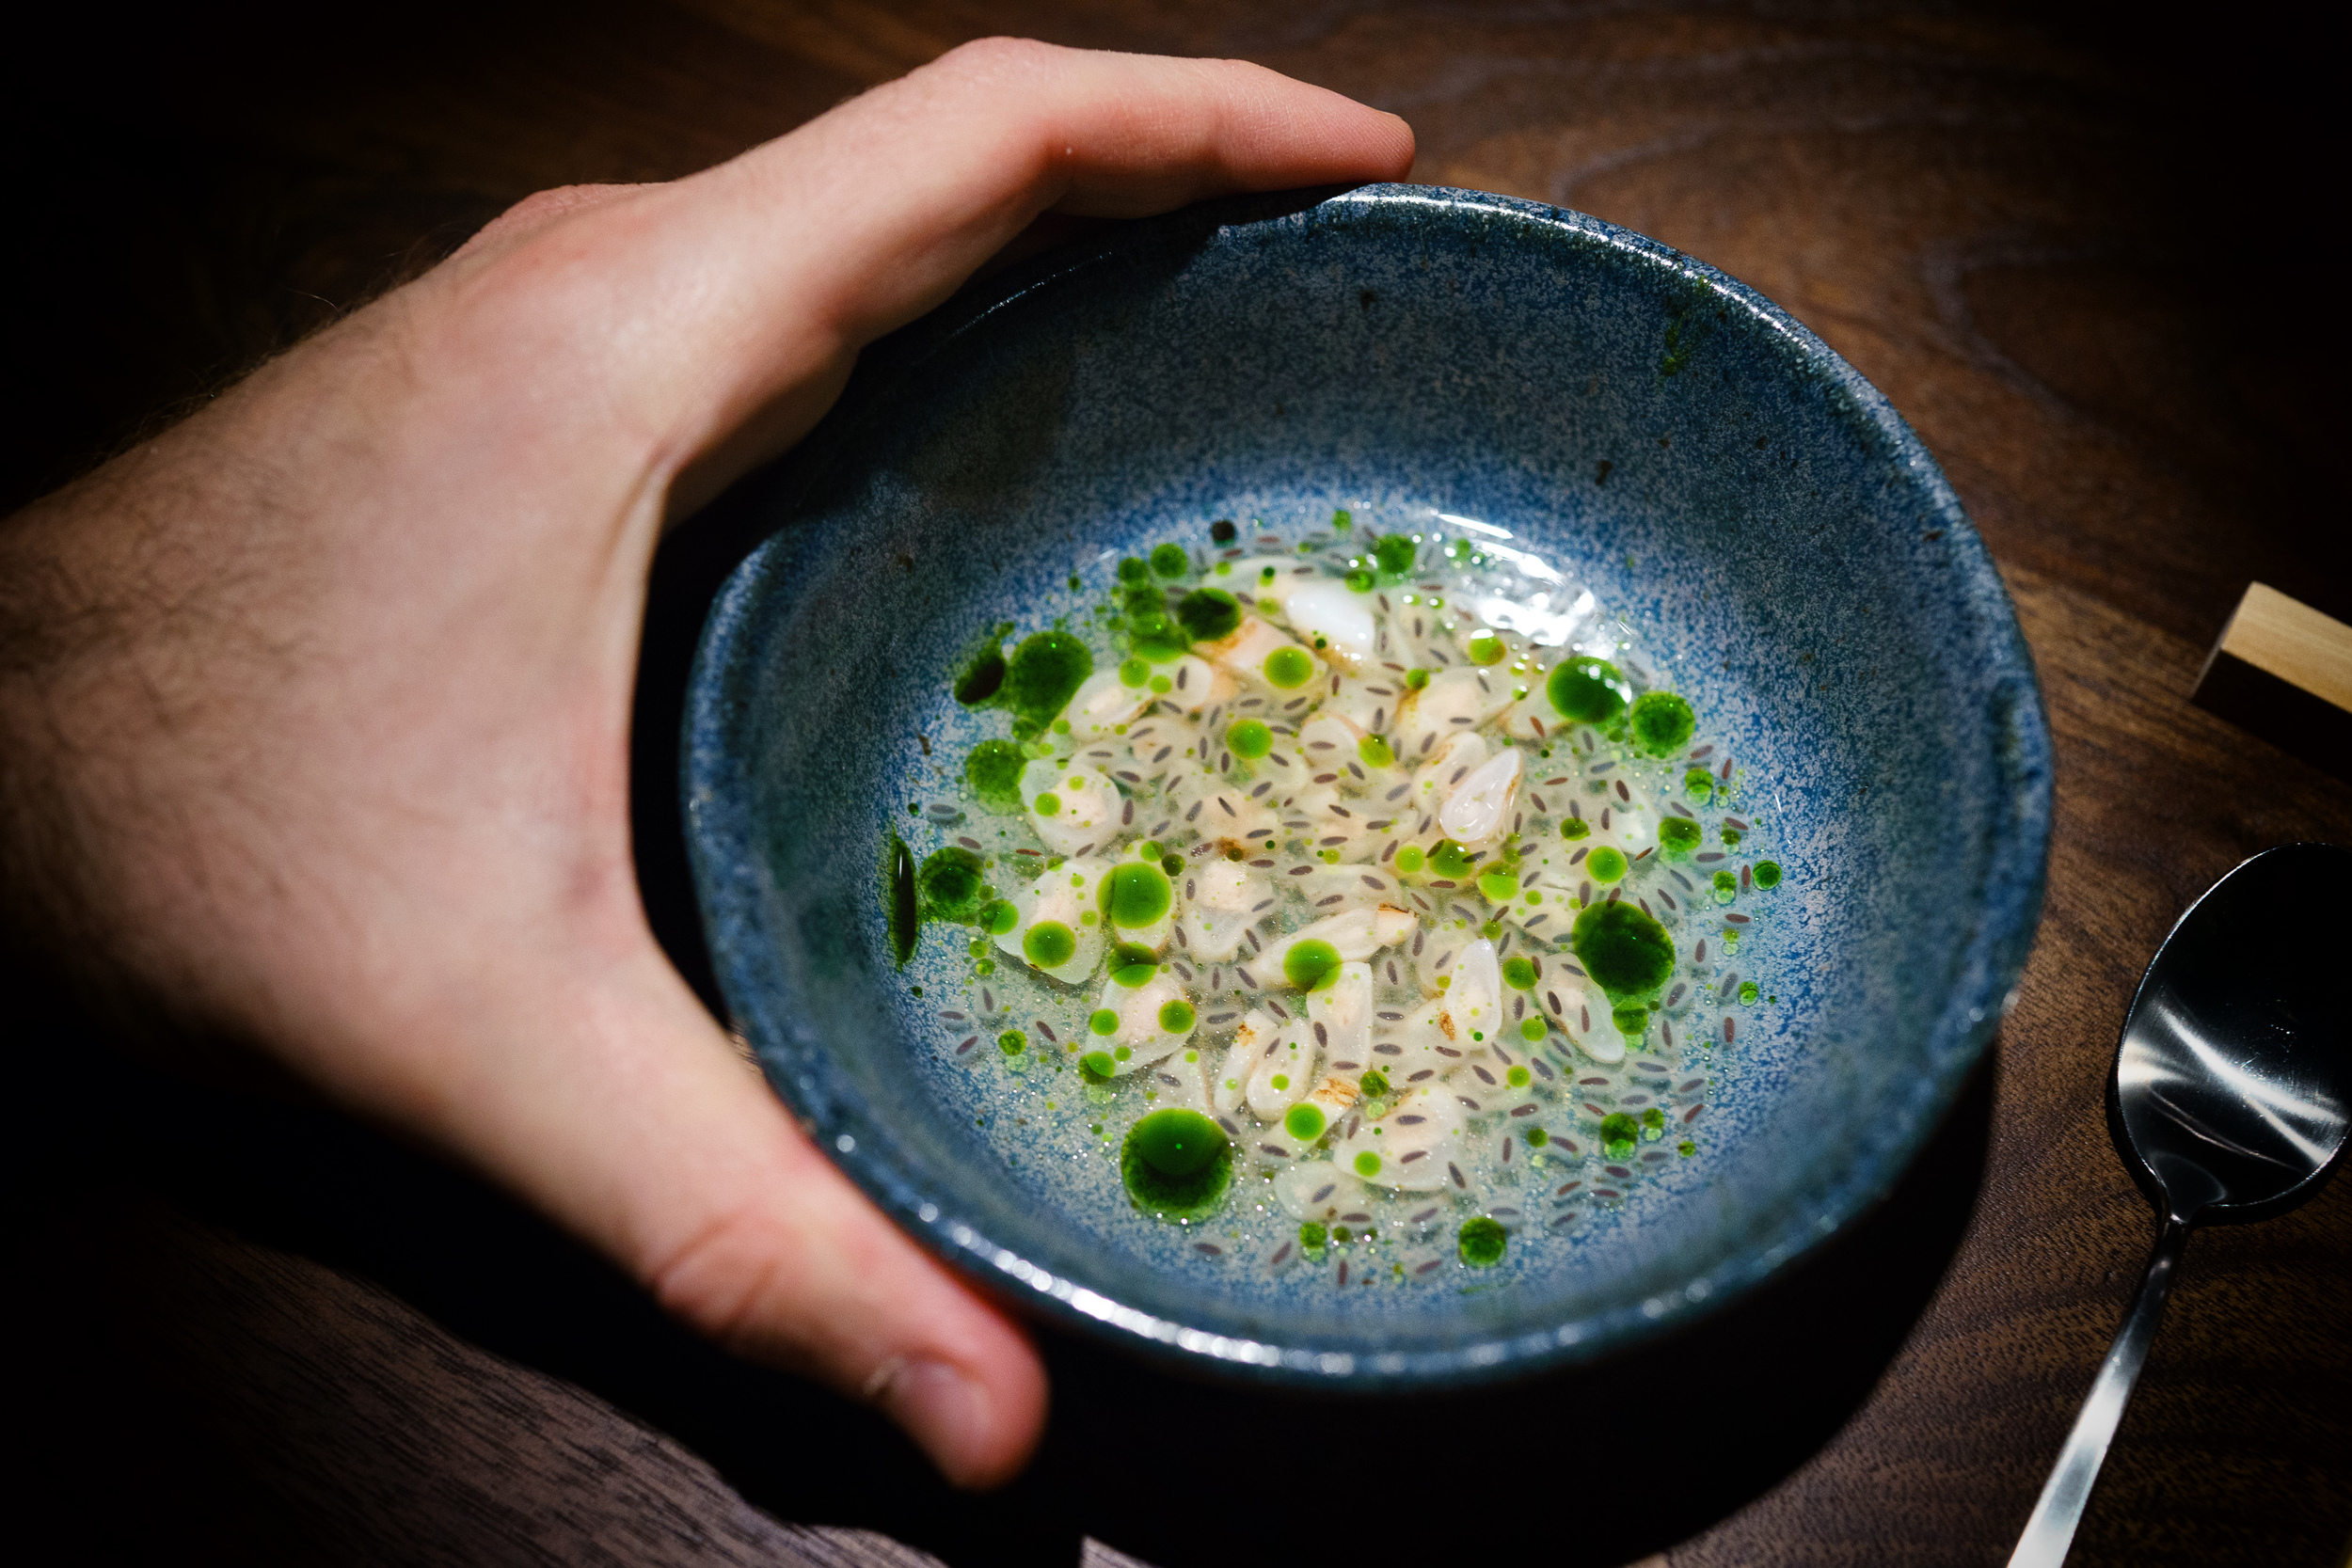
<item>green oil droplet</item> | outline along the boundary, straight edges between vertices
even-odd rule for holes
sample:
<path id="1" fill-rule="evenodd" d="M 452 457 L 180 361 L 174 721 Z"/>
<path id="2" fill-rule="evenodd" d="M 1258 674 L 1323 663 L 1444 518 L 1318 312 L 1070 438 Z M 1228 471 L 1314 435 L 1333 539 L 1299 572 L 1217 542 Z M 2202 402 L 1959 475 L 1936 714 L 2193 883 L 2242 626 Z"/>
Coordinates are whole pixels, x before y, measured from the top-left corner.
<path id="1" fill-rule="evenodd" d="M 1188 637 L 1197 641 L 1214 641 L 1227 637 L 1238 626 L 1241 614 L 1239 604 L 1232 594 L 1215 588 L 1200 588 L 1186 594 L 1178 604 L 1176 614 L 1177 621 Z"/>
<path id="2" fill-rule="evenodd" d="M 1127 862 L 1115 866 L 1100 884 L 1099 904 L 1115 927 L 1132 930 L 1150 927 L 1165 917 L 1172 902 L 1172 890 L 1168 875 L 1156 864 L 1140 862 Z"/>
<path id="3" fill-rule="evenodd" d="M 1571 947 L 1587 974 L 1614 1003 L 1645 1003 L 1662 988 L 1674 969 L 1674 942 L 1662 926 L 1629 900 L 1597 902 L 1577 917 L 1571 936 Z"/>
<path id="4" fill-rule="evenodd" d="M 1501 1224 L 1488 1216 L 1480 1215 L 1464 1222 L 1457 1234 L 1457 1252 L 1463 1262 L 1472 1267 L 1490 1267 L 1500 1262 L 1505 1255 L 1507 1244 L 1506 1233 Z"/>
<path id="5" fill-rule="evenodd" d="M 965 925 L 976 923 L 984 900 L 981 857 L 959 847 L 947 847 L 933 852 L 923 863 L 915 879 L 923 918 L 944 920 Z"/>
<path id="6" fill-rule="evenodd" d="M 1547 681 L 1547 697 L 1556 713 L 1578 722 L 1603 723 L 1614 719 L 1626 706 L 1630 698 L 1630 687 L 1617 667 L 1606 660 L 1587 656 L 1569 659 L 1554 669 Z"/>
<path id="7" fill-rule="evenodd" d="M 979 742 L 967 756 L 964 767 L 965 780 L 977 800 L 990 811 L 1012 814 L 1020 809 L 1019 777 L 1028 760 L 1019 746 L 1009 740 L 992 738 Z"/>
<path id="8" fill-rule="evenodd" d="M 1024 936 L 1022 944 L 1024 956 L 1036 967 L 1049 970 L 1068 964 L 1074 955 L 1076 943 L 1075 935 L 1069 927 L 1059 922 L 1046 921 L 1033 926 Z"/>
<path id="9" fill-rule="evenodd" d="M 1667 757 L 1688 746 L 1695 731 L 1695 716 L 1688 701 L 1674 693 L 1651 690 L 1633 702 L 1627 722 L 1636 745 L 1652 757 Z"/>
<path id="10" fill-rule="evenodd" d="M 1073 634 L 1056 629 L 1032 635 L 1020 643 L 1006 672 L 1002 699 L 1019 716 L 1041 727 L 1051 721 L 1093 670 L 1092 655 L 1085 643 Z"/>
<path id="11" fill-rule="evenodd" d="M 1295 689 L 1312 678 L 1314 672 L 1313 657 L 1303 650 L 1295 647 L 1281 647 L 1269 654 L 1263 663 L 1263 673 L 1269 684 L 1280 689 Z"/>
<path id="12" fill-rule="evenodd" d="M 1231 1143 L 1217 1124 L 1206 1116 L 1184 1108 L 1171 1107 L 1152 1112 L 1138 1120 L 1123 1141 L 1120 1157 L 1121 1178 L 1130 1195 L 1140 1207 L 1169 1220 L 1200 1218 L 1216 1208 L 1230 1182 L 1232 1161 Z"/>
<path id="13" fill-rule="evenodd" d="M 1620 1161 L 1629 1158 L 1636 1150 L 1639 1126 L 1631 1116 L 1621 1112 L 1604 1116 L 1600 1125 L 1603 1151 L 1607 1158 Z"/>
<path id="14" fill-rule="evenodd" d="M 1428 851 L 1428 864 L 1433 873 L 1439 878 L 1457 880 L 1469 878 L 1474 865 L 1474 857 L 1464 847 L 1450 839 L 1442 839 Z"/>
<path id="15" fill-rule="evenodd" d="M 1313 991 L 1335 980 L 1342 965 L 1341 955 L 1332 943 L 1317 939 L 1291 942 L 1283 959 L 1283 971 L 1290 983 L 1299 990 Z"/>

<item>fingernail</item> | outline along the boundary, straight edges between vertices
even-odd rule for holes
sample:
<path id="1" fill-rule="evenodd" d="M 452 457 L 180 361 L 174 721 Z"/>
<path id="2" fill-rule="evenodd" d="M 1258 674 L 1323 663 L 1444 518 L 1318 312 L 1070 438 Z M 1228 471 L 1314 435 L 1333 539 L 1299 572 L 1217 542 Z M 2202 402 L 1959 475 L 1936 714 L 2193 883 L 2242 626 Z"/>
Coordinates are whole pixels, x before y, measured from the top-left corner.
<path id="1" fill-rule="evenodd" d="M 951 1367 L 935 1362 L 920 1361 L 902 1364 L 879 1399 L 881 1406 L 912 1434 L 951 1481 L 960 1484 L 974 1470 L 990 1443 L 991 1400 L 983 1387 Z"/>

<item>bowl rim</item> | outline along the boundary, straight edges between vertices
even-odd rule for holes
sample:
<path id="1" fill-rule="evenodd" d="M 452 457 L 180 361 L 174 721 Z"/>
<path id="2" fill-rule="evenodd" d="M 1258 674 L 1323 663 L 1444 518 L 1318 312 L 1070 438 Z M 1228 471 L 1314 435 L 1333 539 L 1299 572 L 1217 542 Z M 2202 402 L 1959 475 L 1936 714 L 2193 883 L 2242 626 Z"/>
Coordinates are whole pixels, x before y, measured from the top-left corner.
<path id="1" fill-rule="evenodd" d="M 1230 197 L 1107 229 L 972 283 L 929 314 L 868 348 L 835 406 L 801 444 L 743 483 L 767 519 L 786 515 L 835 452 L 925 363 L 1001 309 L 1124 255 L 1308 212 L 1413 208 L 1436 221 L 1550 229 L 1626 254 L 1740 309 L 1779 339 L 1800 374 L 1838 392 L 1886 444 L 1892 463 L 1944 531 L 1953 609 L 1980 633 L 1989 721 L 2002 742 L 1992 747 L 1994 815 L 1976 918 L 1951 990 L 1920 1041 L 1929 1068 L 1881 1122 L 1888 1131 L 1823 1180 L 1790 1196 L 1782 1218 L 1675 1290 L 1565 1323 L 1407 1353 L 1373 1353 L 1248 1338 L 1185 1324 L 1047 1269 L 930 1200 L 884 1137 L 858 1134 L 882 1126 L 811 1031 L 787 1026 L 783 1037 L 807 1036 L 804 1052 L 752 1040 L 765 1077 L 812 1139 L 903 1231 L 1000 1300 L 1159 1359 L 1229 1379 L 1346 1393 L 1453 1388 L 1591 1360 L 1698 1320 L 1746 1294 L 1883 1200 L 1942 1122 L 2009 1006 L 2039 924 L 2053 805 L 2050 743 L 2041 689 L 2005 584 L 1941 468 L 1882 392 L 1781 307 L 1711 265 L 1589 214 L 1491 193 L 1441 186 L 1371 184 Z M 755 929 L 755 889 L 738 870 L 742 857 L 720 792 L 731 701 L 725 673 L 781 524 L 764 522 L 757 546 L 732 570 L 707 615 L 689 680 L 679 763 L 684 828 L 704 930 L 722 995 L 738 1022 L 759 1011 L 760 983 L 726 929 Z"/>

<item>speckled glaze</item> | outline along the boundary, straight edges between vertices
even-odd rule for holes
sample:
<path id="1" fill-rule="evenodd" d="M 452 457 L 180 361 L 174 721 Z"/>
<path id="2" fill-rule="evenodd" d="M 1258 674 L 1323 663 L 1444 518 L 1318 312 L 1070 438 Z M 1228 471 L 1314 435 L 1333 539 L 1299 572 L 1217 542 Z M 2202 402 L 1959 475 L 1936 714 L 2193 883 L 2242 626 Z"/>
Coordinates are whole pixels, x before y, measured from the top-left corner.
<path id="1" fill-rule="evenodd" d="M 1979 1055 L 2026 955 L 2041 900 L 2050 803 L 2049 746 L 2030 663 L 1998 578 L 1947 483 L 1903 421 L 1853 370 L 1772 303 L 1704 264 L 1588 216 L 1476 192 L 1388 185 L 1228 201 L 1120 229 L 978 286 L 868 353 L 839 406 L 816 434 L 737 497 L 776 527 L 727 582 L 707 623 L 690 690 L 683 762 L 688 835 L 721 988 L 777 1090 L 845 1170 L 897 1221 L 960 1268 L 1041 1312 L 1204 1370 L 1350 1391 L 1464 1383 L 1592 1356 L 1718 1306 L 1827 1236 L 1890 1188 Z M 1342 505 L 1372 523 L 1416 508 L 1484 519 L 1590 581 L 1769 798 L 1786 882 L 1772 906 L 1780 1006 L 1742 1022 L 1699 1158 L 1667 1165 L 1567 1245 L 1520 1247 L 1484 1288 L 1317 1295 L 1231 1265 L 1168 1261 L 1120 1227 L 1135 1217 L 1074 1214 L 1051 1175 L 996 1158 L 975 1128 L 934 1013 L 953 967 L 937 932 L 906 975 L 892 970 L 882 897 L 882 848 L 912 800 L 937 798 L 917 737 L 949 768 L 982 733 L 947 692 L 960 654 L 999 620 L 1035 629 L 1040 592 L 1077 575 L 1098 594 L 1117 559 L 1166 538 L 1204 545 L 1210 518 L 1253 515 L 1294 534 Z"/>

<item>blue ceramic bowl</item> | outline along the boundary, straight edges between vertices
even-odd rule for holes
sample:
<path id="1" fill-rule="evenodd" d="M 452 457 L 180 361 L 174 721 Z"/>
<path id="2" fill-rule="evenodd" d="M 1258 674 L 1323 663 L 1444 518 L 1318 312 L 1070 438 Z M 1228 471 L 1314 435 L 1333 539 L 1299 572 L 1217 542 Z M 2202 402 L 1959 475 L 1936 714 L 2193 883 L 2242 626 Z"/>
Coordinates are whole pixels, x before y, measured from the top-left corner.
<path id="1" fill-rule="evenodd" d="M 1935 464 L 1880 393 L 1782 309 L 1708 266 L 1592 217 L 1476 192 L 1391 185 L 1217 203 L 1125 227 L 975 287 L 871 352 L 822 428 L 738 496 L 775 530 L 729 578 L 707 621 L 690 691 L 683 762 L 688 834 L 720 987 L 777 1091 L 877 1205 L 957 1267 L 1041 1313 L 1192 1366 L 1276 1382 L 1357 1389 L 1452 1385 L 1591 1356 L 1716 1307 L 1820 1242 L 1889 1190 L 1980 1054 L 2026 954 L 2041 900 L 2050 803 L 2049 746 L 2029 658 L 1989 557 Z M 882 847 L 914 801 L 933 798 L 979 730 L 948 690 L 959 656 L 1000 620 L 1034 629 L 1039 591 L 1077 575 L 1099 594 L 1116 559 L 1168 538 L 1205 545 L 1209 518 L 1326 519 L 1341 505 L 1373 520 L 1413 508 L 1482 519 L 1582 574 L 1662 661 L 1761 790 L 1789 879 L 1772 897 L 1772 991 L 1719 1057 L 1703 1157 L 1664 1163 L 1566 1244 L 1520 1246 L 1484 1289 L 1321 1292 L 1197 1259 L 1073 1206 L 1043 1163 L 1017 1164 L 976 1124 L 964 1058 L 937 1013 L 969 932 L 934 930 L 906 973 L 893 968 L 882 894 Z"/>

